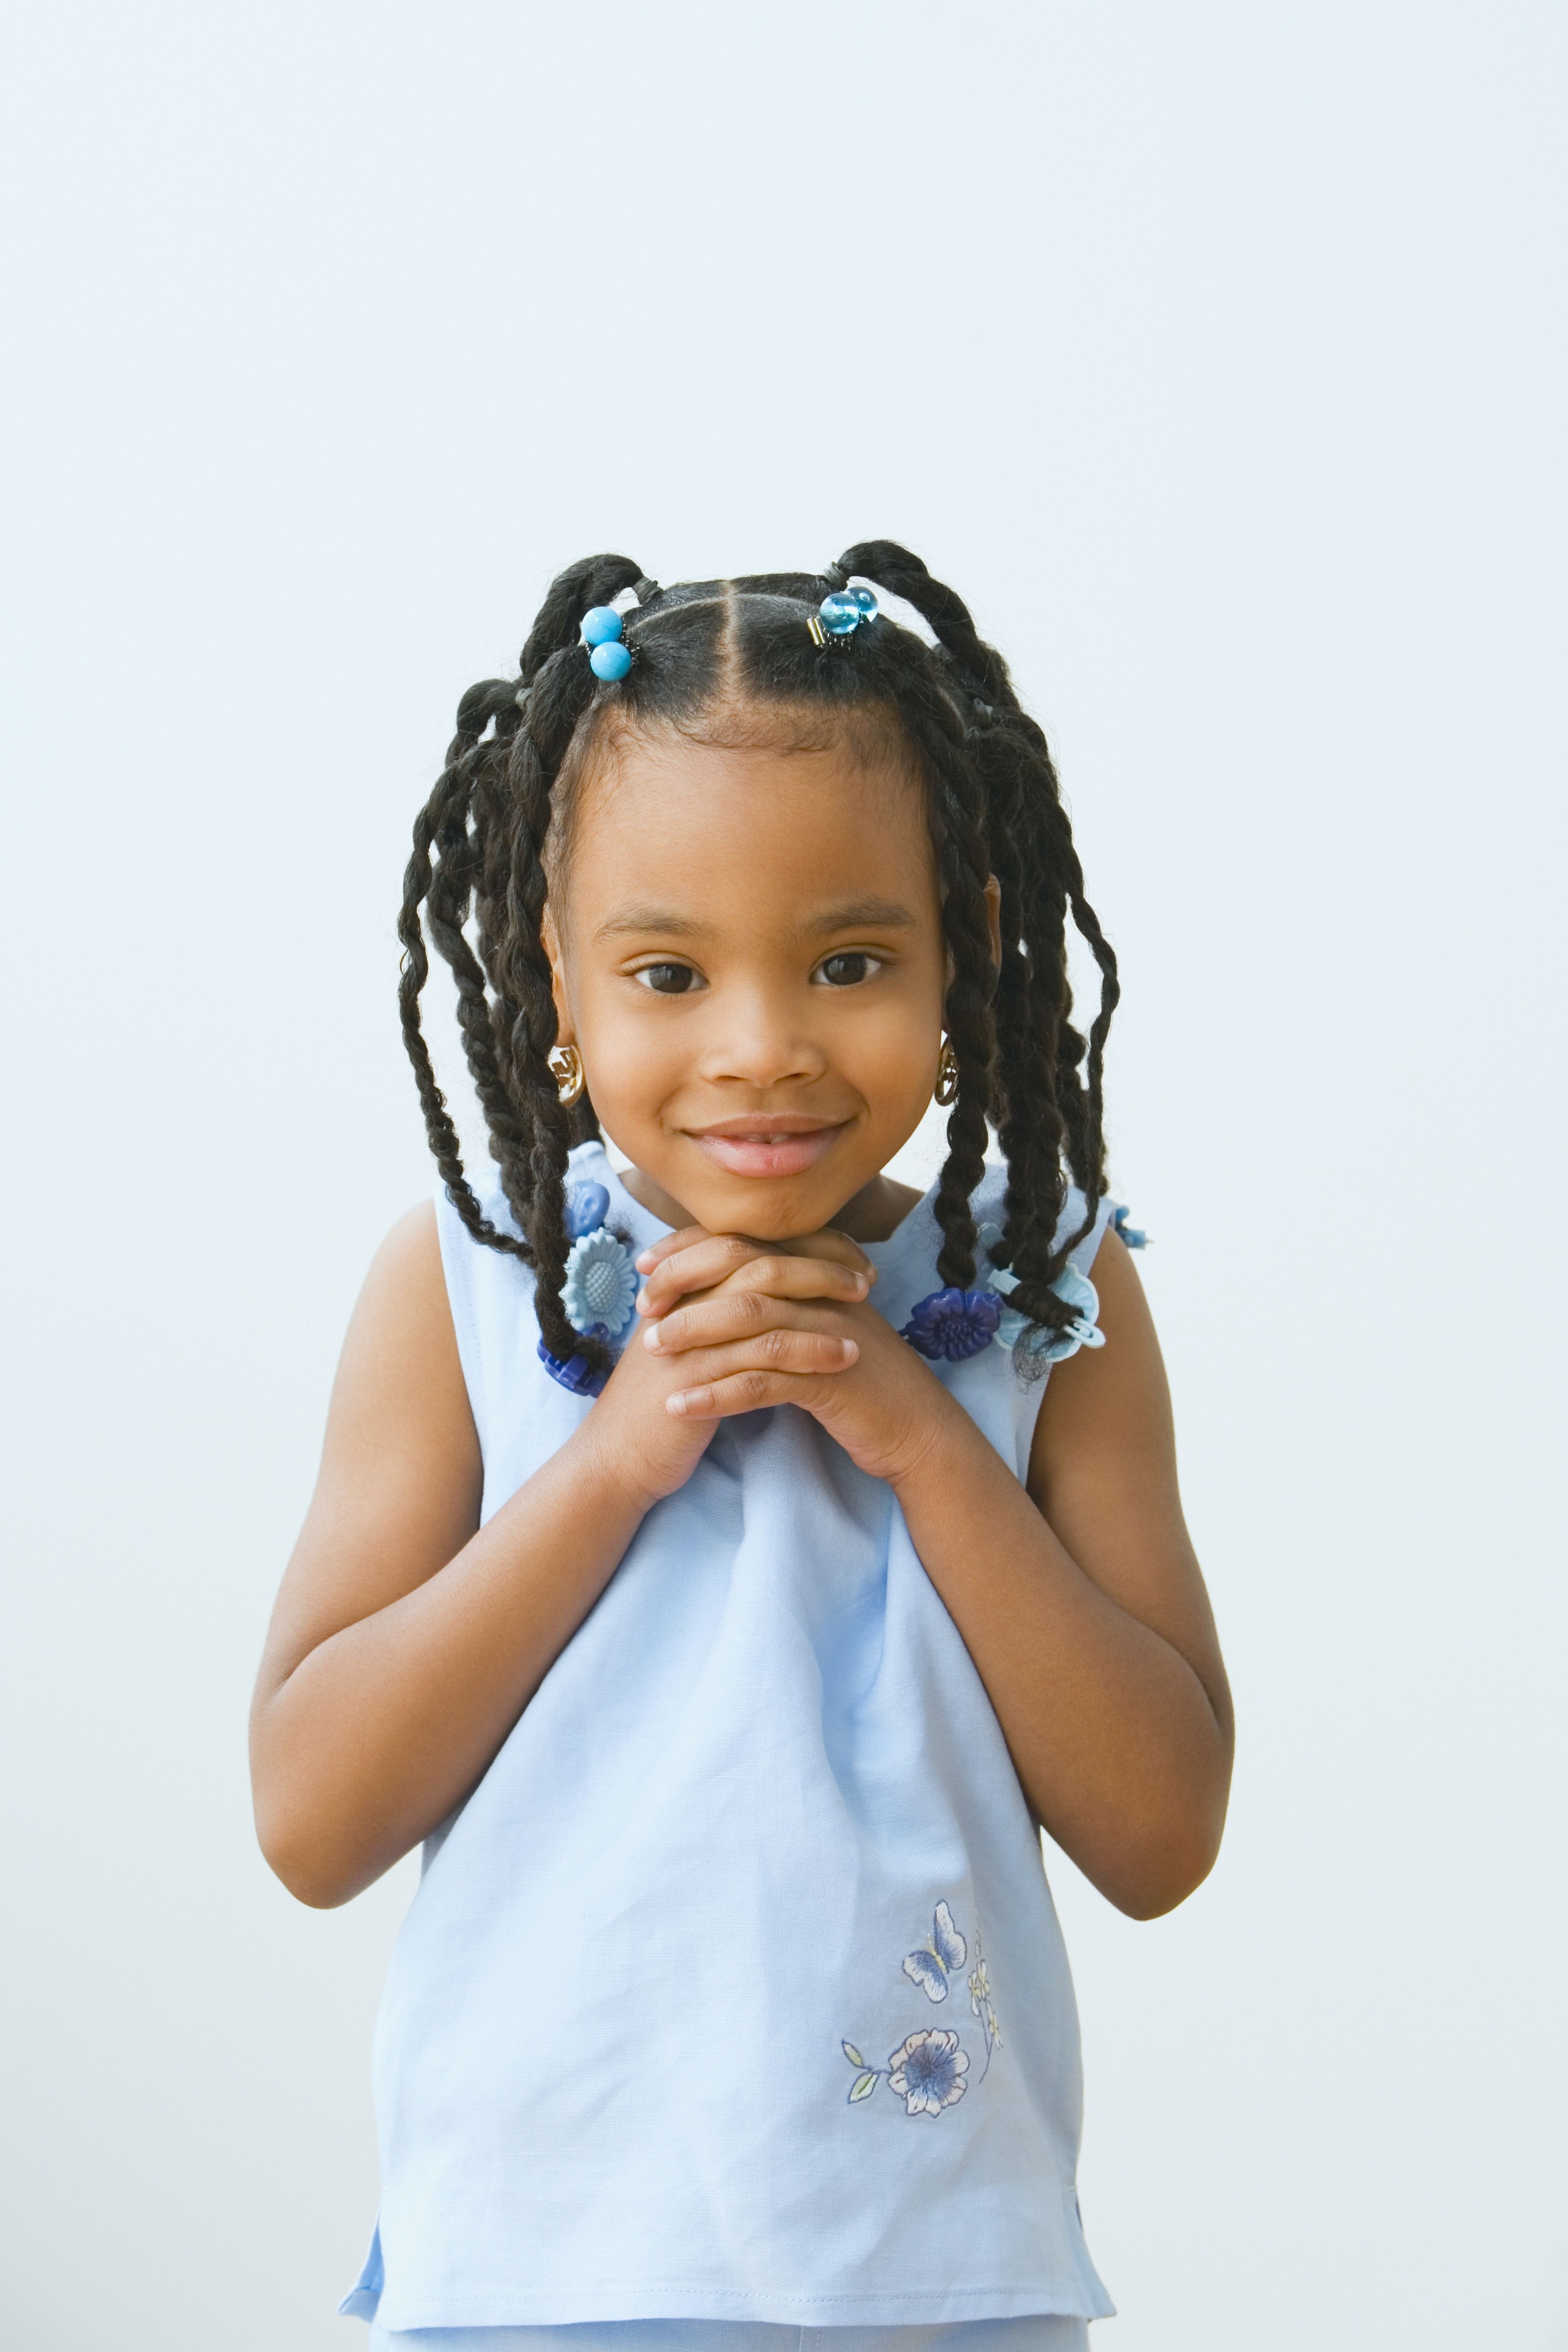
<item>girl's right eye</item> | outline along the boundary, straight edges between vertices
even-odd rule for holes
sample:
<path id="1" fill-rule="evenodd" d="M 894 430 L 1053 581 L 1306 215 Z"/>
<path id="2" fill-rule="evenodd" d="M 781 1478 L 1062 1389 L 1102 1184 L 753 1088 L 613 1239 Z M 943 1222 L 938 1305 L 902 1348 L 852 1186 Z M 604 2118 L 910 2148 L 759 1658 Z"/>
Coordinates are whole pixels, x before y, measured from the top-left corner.
<path id="1" fill-rule="evenodd" d="M 657 992 L 673 994 L 687 992 L 698 982 L 698 975 L 692 968 L 683 963 L 661 962 L 639 969 L 633 976 L 640 983 Z"/>

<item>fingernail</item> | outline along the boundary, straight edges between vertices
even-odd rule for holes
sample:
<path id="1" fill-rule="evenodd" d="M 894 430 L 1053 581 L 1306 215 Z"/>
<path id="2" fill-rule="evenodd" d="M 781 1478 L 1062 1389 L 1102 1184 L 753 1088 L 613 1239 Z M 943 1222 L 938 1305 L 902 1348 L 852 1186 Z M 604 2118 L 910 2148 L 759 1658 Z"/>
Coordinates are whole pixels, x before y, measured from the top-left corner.
<path id="1" fill-rule="evenodd" d="M 648 1294 L 645 1288 L 638 1293 L 635 1301 L 636 1311 L 641 1314 L 646 1314 L 648 1310 Z"/>
<path id="2" fill-rule="evenodd" d="M 685 1392 L 678 1392 L 667 1398 L 667 1412 L 679 1416 L 684 1416 L 687 1410 L 687 1397 Z"/>
<path id="3" fill-rule="evenodd" d="M 869 1287 L 869 1280 L 867 1275 L 863 1273 L 857 1273 L 854 1277 L 856 1287 L 858 1294 L 864 1296 Z"/>
<path id="4" fill-rule="evenodd" d="M 653 1254 L 651 1249 L 645 1249 L 637 1255 L 633 1263 L 639 1270 L 646 1271 L 650 1270 L 653 1261 Z"/>
<path id="5" fill-rule="evenodd" d="M 658 1324 L 652 1324 L 647 1327 L 643 1335 L 643 1343 L 646 1349 L 653 1352 L 658 1352 L 662 1344 L 662 1327 Z"/>
<path id="6" fill-rule="evenodd" d="M 847 1339 L 840 1342 L 841 1353 L 846 1363 L 852 1361 L 858 1357 L 858 1350 L 856 1342 Z"/>

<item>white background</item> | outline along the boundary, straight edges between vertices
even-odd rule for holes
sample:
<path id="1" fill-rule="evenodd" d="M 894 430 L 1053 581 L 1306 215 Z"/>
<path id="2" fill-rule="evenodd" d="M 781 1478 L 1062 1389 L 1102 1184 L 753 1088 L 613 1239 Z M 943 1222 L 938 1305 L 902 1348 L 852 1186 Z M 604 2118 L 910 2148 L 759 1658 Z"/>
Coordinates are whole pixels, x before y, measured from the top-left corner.
<path id="1" fill-rule="evenodd" d="M 0 133 L 12 207 L 6 369 L 6 1157 L 5 2090 L 0 2340 L 21 2352 L 304 2352 L 357 2342 L 333 2315 L 375 2204 L 367 2041 L 408 1866 L 342 1914 L 308 1914 L 270 1880 L 249 1839 L 242 1719 L 270 1596 L 307 1496 L 337 1339 L 377 1236 L 432 1181 L 394 1017 L 394 912 L 407 834 L 470 679 L 508 670 L 552 571 L 610 546 L 663 579 L 824 562 L 860 535 L 903 536 L 969 598 L 1051 731 L 1127 990 L 1111 1068 L 1118 1185 L 1156 1239 L 1144 1263 L 1176 1384 L 1190 1513 L 1225 1630 L 1242 1722 L 1230 1839 L 1214 1879 L 1173 1918 L 1132 1926 L 1057 1866 L 1083 2006 L 1089 2096 L 1082 2192 L 1092 2247 L 1123 2311 L 1095 2340 L 1120 2352 L 1568 2347 L 1563 2035 L 1560 920 L 1563 870 L 1563 13 L 1550 5 L 1239 5 L 679 6 L 64 5 L 15 14 Z"/>

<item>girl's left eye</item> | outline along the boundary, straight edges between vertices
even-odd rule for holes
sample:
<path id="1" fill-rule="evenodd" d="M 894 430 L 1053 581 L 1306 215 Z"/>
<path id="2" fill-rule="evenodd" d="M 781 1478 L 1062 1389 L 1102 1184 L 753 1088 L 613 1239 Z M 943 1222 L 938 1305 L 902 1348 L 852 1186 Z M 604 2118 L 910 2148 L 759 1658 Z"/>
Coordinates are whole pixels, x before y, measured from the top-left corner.
<path id="1" fill-rule="evenodd" d="M 837 987 L 851 986 L 865 981 L 876 971 L 881 969 L 881 961 L 864 951 L 847 951 L 825 958 L 813 977 L 830 986 Z"/>

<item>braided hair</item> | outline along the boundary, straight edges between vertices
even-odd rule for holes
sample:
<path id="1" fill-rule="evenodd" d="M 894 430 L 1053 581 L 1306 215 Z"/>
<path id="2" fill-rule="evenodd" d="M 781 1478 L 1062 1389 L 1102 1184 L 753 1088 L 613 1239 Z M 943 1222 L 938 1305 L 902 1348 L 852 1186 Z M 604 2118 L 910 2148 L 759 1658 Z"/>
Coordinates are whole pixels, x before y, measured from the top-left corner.
<path id="1" fill-rule="evenodd" d="M 658 589 L 629 558 L 603 554 L 574 564 L 554 580 L 521 653 L 518 679 L 481 681 L 462 697 L 446 765 L 416 824 L 400 916 L 402 1023 L 432 1150 L 450 1200 L 473 1238 L 532 1267 L 541 1336 L 552 1356 L 607 1362 L 604 1343 L 577 1334 L 563 1310 L 565 1177 L 571 1147 L 600 1132 L 589 1097 L 563 1108 L 547 1062 L 559 1033 L 542 927 L 549 878 L 564 856 L 577 785 L 608 730 L 671 725 L 694 730 L 718 711 L 775 712 L 857 742 L 879 733 L 923 780 L 952 973 L 944 1013 L 958 1074 L 936 1200 L 942 1284 L 973 1286 L 977 1242 L 970 1198 L 982 1179 L 988 1121 L 995 1126 L 1009 1171 L 1002 1236 L 989 1256 L 1017 1277 L 1007 1306 L 1054 1334 L 1074 1317 L 1052 1287 L 1105 1192 L 1101 1064 L 1119 988 L 1114 954 L 1084 893 L 1083 876 L 1044 732 L 1020 707 L 1002 656 L 980 638 L 965 604 L 900 544 L 879 540 L 854 545 L 820 575 L 773 574 Z M 421 1029 L 420 999 L 428 973 L 426 931 L 456 979 L 460 1035 L 516 1232 L 487 1219 L 462 1165 L 458 1139 Z M 861 578 L 915 609 L 936 642 L 885 621 L 820 647 L 805 626 L 825 593 Z M 584 614 L 633 592 L 624 635 L 634 664 L 622 681 L 600 683 L 579 642 Z M 1100 999 L 1086 1037 L 1075 1024 L 1067 960 L 1069 915 L 1099 966 Z M 1057 1243 L 1070 1180 L 1089 1202 L 1086 1223 Z M 991 875 L 1000 883 L 1001 966 L 994 963 L 985 891 Z"/>

